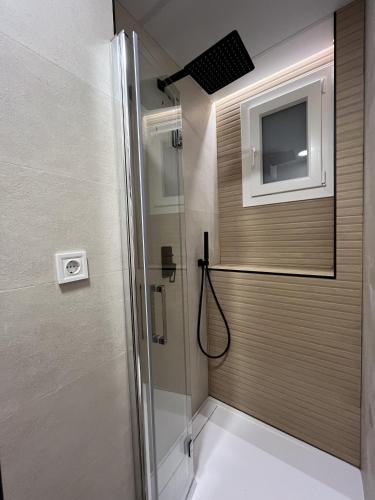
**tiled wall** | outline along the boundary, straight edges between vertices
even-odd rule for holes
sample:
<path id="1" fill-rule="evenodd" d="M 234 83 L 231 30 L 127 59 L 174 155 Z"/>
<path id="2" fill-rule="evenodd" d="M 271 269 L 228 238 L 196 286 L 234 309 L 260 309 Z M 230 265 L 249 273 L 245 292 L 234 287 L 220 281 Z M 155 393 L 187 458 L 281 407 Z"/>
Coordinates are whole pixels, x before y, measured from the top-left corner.
<path id="1" fill-rule="evenodd" d="M 281 272 L 293 271 L 300 274 L 322 274 L 333 273 L 334 255 L 334 201 L 333 197 L 247 207 L 243 206 L 241 133 L 241 103 L 273 89 L 333 61 L 333 50 L 329 47 L 297 65 L 286 67 L 275 75 L 259 81 L 248 87 L 217 102 L 218 179 L 219 193 L 219 208 L 220 256 L 222 265 L 238 265 L 261 269 L 274 268 Z M 333 33 L 333 17 L 331 20 Z"/>
<path id="2" fill-rule="evenodd" d="M 196 339 L 196 326 L 198 307 L 200 271 L 197 267 L 197 259 L 203 255 L 203 231 L 210 231 L 211 257 L 212 262 L 218 261 L 217 203 L 216 166 L 216 131 L 214 106 L 206 95 L 189 77 L 178 83 L 178 87 L 181 93 L 182 115 L 183 141 L 184 145 L 182 154 L 184 189 L 186 237 L 188 296 L 188 323 L 190 342 L 190 364 L 192 403 L 192 411 L 195 412 L 208 395 L 208 387 L 207 360 L 199 350 Z M 172 73 L 178 69 L 171 59 L 128 13 L 117 0 L 116 3 L 116 23 L 118 32 L 123 28 L 128 32 L 133 29 L 138 32 L 140 45 L 143 53 L 151 55 L 159 66 L 161 75 Z M 202 323 L 202 335 L 206 337 L 206 325 Z"/>
<path id="3" fill-rule="evenodd" d="M 363 168 L 363 162 L 364 60 L 364 5 L 362 0 L 357 0 L 337 12 L 336 17 L 336 193 L 337 279 L 307 278 L 269 274 L 212 271 L 214 284 L 232 330 L 232 343 L 227 358 L 209 364 L 209 389 L 211 395 L 272 425 L 355 465 L 360 466 L 362 269 Z M 225 329 L 212 298 L 208 302 L 210 351 L 219 352 L 225 344 Z"/>
<path id="4" fill-rule="evenodd" d="M 363 387 L 362 410 L 362 467 L 366 500 L 373 500 L 375 496 L 375 230 L 375 202 L 374 198 L 375 188 L 375 149 L 374 145 L 375 123 L 375 66 L 374 62 L 375 44 L 375 0 L 367 0 L 366 5 L 366 59 L 365 118 L 365 160 L 364 193 L 365 200 L 364 209 L 364 268 L 363 319 Z"/>
<path id="5" fill-rule="evenodd" d="M 128 399 L 118 201 L 111 94 L 109 42 L 113 35 L 111 0 L 57 1 L 31 0 L 27 2 L 5 0 L 0 3 L 0 90 L 1 254 L 0 297 L 1 305 L 0 358 L 0 459 L 6 500 L 89 500 L 134 498 L 132 456 Z M 89 260 L 90 280 L 60 287 L 55 283 L 54 252 L 86 248 Z"/>
<path id="6" fill-rule="evenodd" d="M 215 109 L 209 100 L 195 84 L 186 80 L 180 84 L 182 95 L 184 143 L 183 160 L 185 196 L 186 236 L 189 321 L 192 397 L 192 409 L 194 413 L 208 396 L 208 368 L 207 359 L 200 351 L 197 342 L 196 334 L 201 271 L 197 266 L 197 260 L 203 256 L 203 232 L 208 230 L 210 239 L 210 262 L 214 263 L 219 261 L 218 224 L 217 204 L 216 140 Z M 207 330 L 205 313 L 203 309 L 201 329 L 203 339 L 205 339 Z"/>

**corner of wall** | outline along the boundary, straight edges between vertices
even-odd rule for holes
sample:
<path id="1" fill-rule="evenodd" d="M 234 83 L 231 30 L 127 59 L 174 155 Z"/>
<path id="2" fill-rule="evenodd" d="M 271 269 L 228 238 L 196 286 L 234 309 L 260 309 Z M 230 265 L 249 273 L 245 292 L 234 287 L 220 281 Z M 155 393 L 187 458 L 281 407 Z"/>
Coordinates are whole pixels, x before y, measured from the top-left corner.
<path id="1" fill-rule="evenodd" d="M 374 231 L 375 223 L 375 202 L 374 198 L 375 186 L 375 148 L 373 139 L 375 132 L 375 66 L 374 62 L 375 46 L 375 0 L 366 0 L 366 47 L 365 70 L 365 159 L 364 182 L 364 243 L 363 292 L 362 363 L 363 374 L 362 405 L 362 470 L 366 500 L 373 500 L 375 496 L 375 235 Z"/>

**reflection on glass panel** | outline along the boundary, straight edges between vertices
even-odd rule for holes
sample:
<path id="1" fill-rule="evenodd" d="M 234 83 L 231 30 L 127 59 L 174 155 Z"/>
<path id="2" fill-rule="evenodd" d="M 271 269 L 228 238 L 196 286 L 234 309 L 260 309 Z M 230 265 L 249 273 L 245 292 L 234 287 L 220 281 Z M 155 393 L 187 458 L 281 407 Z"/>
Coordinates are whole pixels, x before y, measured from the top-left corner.
<path id="1" fill-rule="evenodd" d="M 262 155 L 263 183 L 277 182 L 297 178 L 308 177 L 307 126 L 307 102 L 305 101 L 262 117 Z"/>
<path id="2" fill-rule="evenodd" d="M 154 110 L 150 109 L 144 110 L 143 118 L 145 155 L 146 168 L 148 177 L 149 205 L 152 214 L 183 213 L 183 195 L 181 170 L 182 126 L 181 107 L 177 105 L 171 105 L 167 108 L 164 101 L 158 103 L 161 107 Z M 156 91 L 160 92 L 155 84 Z"/>
<path id="3" fill-rule="evenodd" d="M 141 351 L 146 358 L 150 352 L 151 380 L 153 399 L 153 424 L 155 431 L 155 468 L 159 495 L 175 473 L 179 483 L 176 487 L 175 498 L 186 498 L 183 493 L 192 476 L 191 461 L 187 454 L 183 455 L 184 445 L 190 433 L 191 406 L 187 380 L 186 350 L 187 340 L 186 331 L 187 309 L 185 301 L 186 271 L 186 253 L 184 235 L 184 204 L 181 154 L 182 142 L 182 114 L 177 89 L 171 86 L 162 93 L 156 83 L 161 68 L 150 63 L 149 58 L 141 55 L 140 61 L 141 73 L 141 94 L 144 165 L 145 216 L 147 231 L 147 275 L 150 286 L 150 298 L 151 340 L 145 335 L 141 342 Z"/>
<path id="4" fill-rule="evenodd" d="M 172 132 L 168 137 L 166 141 L 163 141 L 162 148 L 162 165 L 163 187 L 163 197 L 175 197 L 180 195 L 179 174 L 179 165 L 176 161 L 176 147 L 173 142 L 174 136 Z"/>

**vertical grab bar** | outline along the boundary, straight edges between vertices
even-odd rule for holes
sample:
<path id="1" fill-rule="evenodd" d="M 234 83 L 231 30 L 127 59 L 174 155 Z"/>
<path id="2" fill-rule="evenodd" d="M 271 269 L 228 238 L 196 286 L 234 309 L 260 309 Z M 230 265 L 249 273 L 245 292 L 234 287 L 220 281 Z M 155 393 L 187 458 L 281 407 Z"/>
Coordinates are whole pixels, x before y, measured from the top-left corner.
<path id="1" fill-rule="evenodd" d="M 166 297 L 166 292 L 165 285 L 151 285 L 150 289 L 151 291 L 151 311 L 152 333 L 152 338 L 153 342 L 163 345 L 167 344 L 168 340 L 167 320 Z M 157 332 L 155 321 L 156 316 L 155 309 L 155 293 L 161 293 L 162 313 L 162 335 L 159 335 Z"/>

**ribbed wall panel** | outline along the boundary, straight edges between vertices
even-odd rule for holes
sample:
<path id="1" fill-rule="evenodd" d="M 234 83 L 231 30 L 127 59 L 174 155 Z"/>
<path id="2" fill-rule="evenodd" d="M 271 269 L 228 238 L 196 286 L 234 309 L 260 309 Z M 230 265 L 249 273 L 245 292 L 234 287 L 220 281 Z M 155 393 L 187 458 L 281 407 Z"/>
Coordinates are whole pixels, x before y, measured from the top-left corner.
<path id="1" fill-rule="evenodd" d="M 334 200 L 330 198 L 244 208 L 242 204 L 242 187 L 240 102 L 275 86 L 275 81 L 279 84 L 332 61 L 333 52 L 328 50 L 307 61 L 305 65 L 291 68 L 278 74 L 276 79 L 268 79 L 250 89 L 236 94 L 218 103 L 217 110 L 218 174 L 219 192 L 221 263 L 254 266 L 286 267 L 301 270 L 311 268 L 318 270 L 332 270 L 334 259 Z M 360 119 L 355 101 L 353 106 L 353 117 Z M 350 35 L 357 44 L 358 37 L 356 32 Z M 347 114 L 343 114 L 341 120 L 346 120 Z M 319 246 L 311 244 L 318 240 Z M 264 231 L 259 231 L 260 226 Z"/>
<path id="2" fill-rule="evenodd" d="M 337 270 L 336 279 L 328 279 L 212 270 L 211 276 L 232 331 L 232 346 L 225 360 L 209 362 L 210 394 L 227 403 L 355 465 L 360 463 L 361 323 L 363 183 L 363 1 L 356 1 L 338 12 L 336 20 L 336 165 L 337 197 L 336 212 L 337 244 L 336 248 Z M 221 257 L 221 264 L 254 265 L 273 267 L 282 265 L 286 268 L 329 269 L 332 264 L 333 198 L 250 208 L 243 208 L 241 202 L 241 172 L 239 103 L 250 96 L 247 90 L 220 102 L 217 108 Z M 225 329 L 213 300 L 208 292 L 209 349 L 216 352 L 225 346 Z"/>

